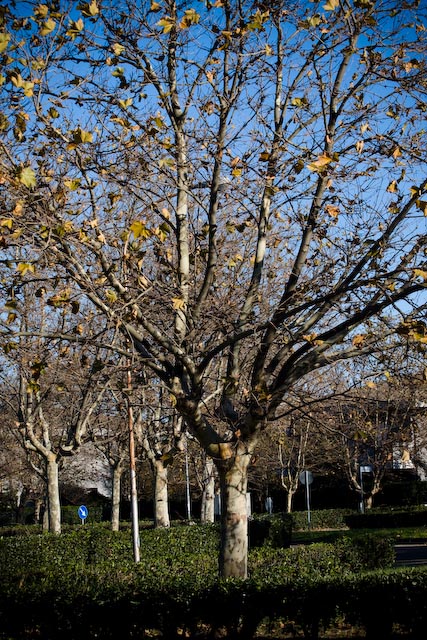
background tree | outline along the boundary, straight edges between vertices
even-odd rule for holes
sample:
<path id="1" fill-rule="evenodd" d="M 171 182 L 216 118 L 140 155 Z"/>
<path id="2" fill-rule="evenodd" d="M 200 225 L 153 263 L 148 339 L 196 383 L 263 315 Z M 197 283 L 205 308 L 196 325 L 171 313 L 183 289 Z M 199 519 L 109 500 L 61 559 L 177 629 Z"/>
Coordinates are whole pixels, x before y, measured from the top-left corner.
<path id="1" fill-rule="evenodd" d="M 133 342 L 145 366 L 165 384 L 180 415 L 218 469 L 222 501 L 221 573 L 226 576 L 247 576 L 246 490 L 248 469 L 261 431 L 281 415 L 293 393 L 312 372 L 374 350 L 404 322 L 405 330 L 418 334 L 417 313 L 425 301 L 425 200 L 424 147 L 426 34 L 419 2 L 382 1 L 307 3 L 218 2 L 187 9 L 170 0 L 152 4 L 119 2 L 98 4 L 95 0 L 66 9 L 59 3 L 21 5 L 18 13 L 4 6 L 1 42 L 3 65 L 1 192 L 5 211 L 2 243 L 11 253 L 18 244 L 35 270 L 54 265 L 59 281 L 72 280 L 101 317 Z M 215 420 L 205 408 L 204 399 L 212 393 L 212 376 L 227 360 Z"/>

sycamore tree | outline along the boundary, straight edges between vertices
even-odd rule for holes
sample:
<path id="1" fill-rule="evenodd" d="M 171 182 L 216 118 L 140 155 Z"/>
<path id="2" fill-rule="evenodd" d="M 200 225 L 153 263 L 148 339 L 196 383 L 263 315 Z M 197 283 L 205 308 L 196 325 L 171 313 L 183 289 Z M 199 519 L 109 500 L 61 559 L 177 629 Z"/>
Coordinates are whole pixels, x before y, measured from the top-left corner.
<path id="1" fill-rule="evenodd" d="M 425 10 L 419 2 L 387 0 L 260 1 L 208 0 L 203 2 L 100 0 L 79 3 L 58 1 L 1 3 L 1 196 L 3 210 L 1 244 L 12 261 L 19 247 L 21 262 L 12 266 L 25 279 L 25 263 L 36 273 L 48 269 L 74 284 L 101 319 L 129 340 L 139 354 L 141 364 L 162 381 L 176 409 L 219 472 L 222 510 L 221 575 L 247 576 L 246 476 L 260 433 L 282 413 L 297 386 L 309 383 L 311 372 L 380 348 L 383 339 L 401 326 L 420 340 L 427 339 L 416 314 L 425 302 L 425 216 L 427 209 L 425 164 L 426 58 Z M 204 399 L 216 391 L 216 408 L 207 410 Z M 6 338 L 19 330 L 18 320 L 4 327 Z M 83 326 L 81 335 L 89 339 L 91 332 Z M 215 385 L 222 367 L 220 390 Z"/>

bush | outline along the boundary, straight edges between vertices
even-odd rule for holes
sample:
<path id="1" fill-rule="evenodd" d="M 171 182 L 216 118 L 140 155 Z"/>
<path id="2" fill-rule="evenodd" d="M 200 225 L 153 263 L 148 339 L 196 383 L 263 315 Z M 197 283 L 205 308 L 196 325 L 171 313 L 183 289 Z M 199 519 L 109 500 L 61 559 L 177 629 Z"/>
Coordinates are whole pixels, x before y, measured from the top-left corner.
<path id="1" fill-rule="evenodd" d="M 323 510 L 316 510 L 310 511 L 311 521 L 311 528 L 316 529 L 346 529 L 347 525 L 346 518 L 350 515 L 355 514 L 354 510 L 346 509 L 325 509 Z M 295 531 L 308 530 L 307 514 L 306 510 L 301 512 L 292 512 L 292 526 Z"/>
<path id="2" fill-rule="evenodd" d="M 263 618 L 281 619 L 306 633 L 307 637 L 315 637 L 320 625 L 329 626 L 339 616 L 374 631 L 374 606 L 383 585 L 396 584 L 402 600 L 393 599 L 391 585 L 381 614 L 382 618 L 418 629 L 426 618 L 427 580 L 416 573 L 380 570 L 367 575 L 366 568 L 388 566 L 393 562 L 392 543 L 369 536 L 355 542 L 345 536 L 335 544 L 314 544 L 286 549 L 265 545 L 251 550 L 249 557 L 250 578 L 246 581 L 217 579 L 218 526 L 214 525 L 177 526 L 167 530 L 148 529 L 141 531 L 141 563 L 133 563 L 131 534 L 128 530 L 116 533 L 98 525 L 78 528 L 58 536 L 48 534 L 0 539 L 0 638 L 37 637 L 46 640 L 70 640 L 100 637 L 113 640 L 140 637 L 149 632 L 160 632 L 164 638 L 174 638 L 185 633 L 192 637 L 202 630 L 223 628 L 229 638 L 238 630 L 242 638 L 251 638 Z M 400 609 L 410 601 L 410 610 L 419 608 L 412 623 L 408 614 Z"/>
<path id="3" fill-rule="evenodd" d="M 267 545 L 276 548 L 287 548 L 291 545 L 292 529 L 292 516 L 289 514 L 270 514 L 255 515 L 249 522 L 249 526 L 248 531 L 250 548 L 260 547 Z"/>
<path id="4" fill-rule="evenodd" d="M 356 514 L 348 515 L 345 520 L 348 526 L 353 529 L 370 529 L 375 528 L 379 529 L 390 528 L 423 527 L 427 526 L 427 508 L 414 508 L 404 509 L 400 508 L 399 510 L 377 510 L 362 514 Z"/>

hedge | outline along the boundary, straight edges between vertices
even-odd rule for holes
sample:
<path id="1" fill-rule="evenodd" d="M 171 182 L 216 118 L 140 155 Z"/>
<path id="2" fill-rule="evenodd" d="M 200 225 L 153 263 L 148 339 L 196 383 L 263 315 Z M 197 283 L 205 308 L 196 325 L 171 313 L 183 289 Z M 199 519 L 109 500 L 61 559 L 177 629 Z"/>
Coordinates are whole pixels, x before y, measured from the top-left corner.
<path id="1" fill-rule="evenodd" d="M 47 534 L 0 539 L 0 638 L 32 638 L 76 640 L 97 637 L 114 640 L 140 637 L 149 632 L 160 632 L 164 638 L 174 638 L 186 632 L 193 638 L 197 632 L 225 628 L 228 637 L 251 638 L 263 619 L 282 620 L 305 631 L 307 637 L 315 637 L 320 625 L 332 624 L 339 614 L 367 627 L 373 623 L 364 608 L 366 604 L 357 587 L 363 577 L 366 591 L 380 588 L 378 580 L 392 580 L 389 573 L 361 574 L 367 568 L 392 566 L 394 558 L 392 543 L 369 537 L 356 543 L 344 537 L 335 544 L 315 544 L 284 549 L 266 545 L 251 550 L 249 558 L 250 580 L 217 580 L 216 567 L 219 535 L 217 526 L 177 526 L 169 530 L 146 530 L 141 532 L 141 561 L 137 566 L 132 560 L 130 531 L 114 533 L 101 527 L 82 527 L 59 536 Z M 423 585 L 422 579 L 417 578 L 416 584 Z"/>
<path id="2" fill-rule="evenodd" d="M 416 527 L 427 527 L 427 509 L 422 507 L 416 508 L 411 507 L 407 509 L 403 508 L 396 510 L 391 509 L 370 511 L 364 514 L 354 514 L 348 515 L 345 519 L 346 524 L 353 529 L 374 529 Z"/>
<path id="3" fill-rule="evenodd" d="M 347 529 L 347 524 L 346 520 L 348 516 L 355 514 L 355 511 L 350 509 L 324 509 L 322 510 L 314 510 L 310 511 L 311 528 L 316 529 Z M 308 526 L 307 511 L 301 511 L 290 514 L 292 518 L 292 526 L 293 530 L 298 531 L 307 530 Z"/>

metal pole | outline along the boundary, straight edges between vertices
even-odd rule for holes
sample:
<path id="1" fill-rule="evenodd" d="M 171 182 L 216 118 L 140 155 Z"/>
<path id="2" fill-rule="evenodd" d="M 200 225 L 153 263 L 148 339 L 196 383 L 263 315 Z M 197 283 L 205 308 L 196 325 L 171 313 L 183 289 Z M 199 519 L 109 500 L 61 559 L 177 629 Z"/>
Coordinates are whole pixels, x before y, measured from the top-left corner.
<path id="1" fill-rule="evenodd" d="M 186 484 L 186 493 L 187 515 L 187 520 L 191 522 L 191 499 L 190 490 L 189 473 L 188 450 L 188 440 L 186 436 L 185 462 Z"/>
<path id="2" fill-rule="evenodd" d="M 128 401 L 127 405 L 128 413 L 129 443 L 130 473 L 131 505 L 132 535 L 134 560 L 138 563 L 140 560 L 140 541 L 139 530 L 138 507 L 138 500 L 136 478 L 135 440 L 134 439 L 134 427 L 133 412 L 131 404 L 131 400 L 132 382 L 130 365 L 127 370 L 128 396 Z"/>
<path id="3" fill-rule="evenodd" d="M 308 478 L 308 472 L 306 469 L 305 474 L 306 495 L 307 515 L 308 526 L 310 529 L 311 525 L 311 521 L 310 502 L 310 488 Z"/>
<path id="4" fill-rule="evenodd" d="M 364 499 L 363 480 L 363 473 L 361 465 L 360 468 L 360 482 L 361 494 L 361 498 L 360 509 L 362 514 L 366 513 L 365 512 L 364 505 Z"/>

